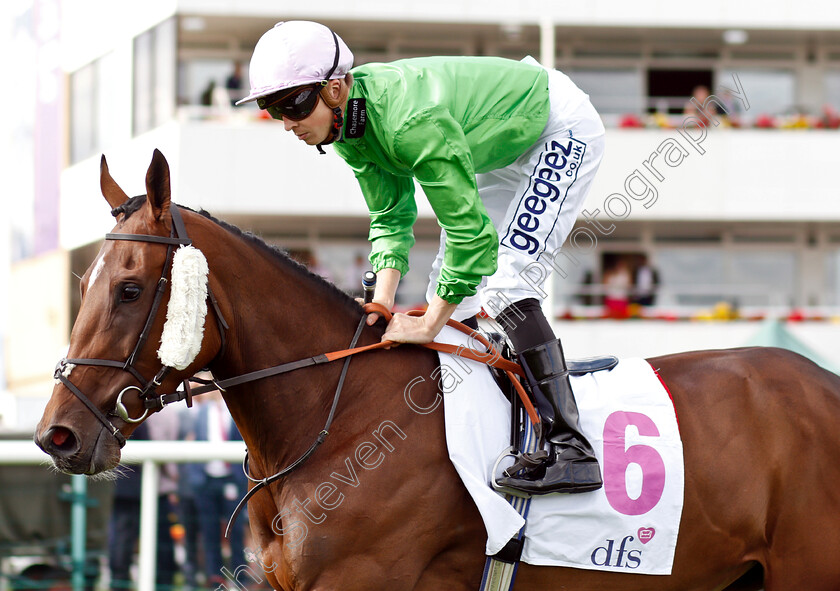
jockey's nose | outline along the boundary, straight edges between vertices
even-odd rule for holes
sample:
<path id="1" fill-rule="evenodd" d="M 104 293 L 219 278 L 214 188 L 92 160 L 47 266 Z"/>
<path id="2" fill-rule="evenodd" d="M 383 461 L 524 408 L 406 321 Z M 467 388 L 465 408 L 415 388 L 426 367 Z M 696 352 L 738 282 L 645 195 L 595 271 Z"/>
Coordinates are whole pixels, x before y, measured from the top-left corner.
<path id="1" fill-rule="evenodd" d="M 283 121 L 284 127 L 286 131 L 290 131 L 296 126 L 297 122 L 290 119 L 286 117 L 283 117 Z"/>

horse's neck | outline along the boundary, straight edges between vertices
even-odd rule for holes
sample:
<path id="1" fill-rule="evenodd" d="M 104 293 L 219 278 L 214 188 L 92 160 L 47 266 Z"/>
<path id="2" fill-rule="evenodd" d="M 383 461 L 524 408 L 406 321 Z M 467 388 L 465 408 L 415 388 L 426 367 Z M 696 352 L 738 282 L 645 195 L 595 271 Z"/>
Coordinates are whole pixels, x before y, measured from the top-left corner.
<path id="1" fill-rule="evenodd" d="M 230 355 L 226 355 L 228 363 L 235 366 L 230 370 L 249 371 L 260 368 L 255 366 L 268 361 L 275 364 L 317 354 L 348 343 L 359 318 L 351 316 L 343 302 L 337 301 L 336 295 L 315 278 L 298 269 L 289 261 L 284 261 L 239 239 L 240 252 L 236 253 L 236 260 L 227 259 L 227 271 L 214 269 L 214 273 L 227 273 L 218 280 L 232 316 L 228 333 Z"/>
<path id="2" fill-rule="evenodd" d="M 214 374 L 223 379 L 348 347 L 360 316 L 353 318 L 346 306 L 318 281 L 301 273 L 286 262 L 275 260 L 271 254 L 257 250 L 234 237 L 227 237 L 233 243 L 226 246 L 225 269 L 215 268 L 212 274 L 217 276 L 220 305 L 230 327 L 226 334 L 226 352 L 212 364 Z M 320 429 L 331 402 L 335 388 L 335 363 L 327 370 L 298 370 L 283 375 L 254 381 L 236 388 L 224 397 L 249 448 L 262 448 L 266 455 L 279 458 L 292 457 L 308 445 Z"/>

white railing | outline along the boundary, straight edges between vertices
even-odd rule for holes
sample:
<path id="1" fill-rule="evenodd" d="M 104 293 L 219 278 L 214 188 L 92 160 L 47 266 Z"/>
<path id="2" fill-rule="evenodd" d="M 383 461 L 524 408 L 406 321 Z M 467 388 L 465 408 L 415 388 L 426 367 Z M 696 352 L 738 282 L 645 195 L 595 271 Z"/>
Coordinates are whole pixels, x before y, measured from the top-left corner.
<path id="1" fill-rule="evenodd" d="M 214 460 L 221 460 L 240 464 L 245 455 L 245 444 L 240 441 L 217 442 L 195 441 L 148 441 L 139 440 L 128 442 L 122 452 L 121 464 L 142 464 L 141 499 L 141 519 L 140 530 L 138 591 L 155 591 L 156 557 L 159 466 L 164 463 L 202 463 Z M 32 441 L 0 441 L 0 465 L 44 465 L 44 469 L 51 469 L 49 459 Z"/>

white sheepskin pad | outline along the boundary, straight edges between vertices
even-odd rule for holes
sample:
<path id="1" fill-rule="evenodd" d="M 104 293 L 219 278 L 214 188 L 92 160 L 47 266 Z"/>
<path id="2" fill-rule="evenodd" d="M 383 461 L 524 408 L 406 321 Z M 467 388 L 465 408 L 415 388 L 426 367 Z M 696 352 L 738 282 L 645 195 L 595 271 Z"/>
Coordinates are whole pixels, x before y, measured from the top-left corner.
<path id="1" fill-rule="evenodd" d="M 173 258 L 171 277 L 171 291 L 158 357 L 165 366 L 173 367 L 178 370 L 183 370 L 193 362 L 200 351 L 203 338 L 204 323 L 207 312 L 207 289 L 209 269 L 206 259 L 201 251 L 191 246 L 178 247 Z"/>

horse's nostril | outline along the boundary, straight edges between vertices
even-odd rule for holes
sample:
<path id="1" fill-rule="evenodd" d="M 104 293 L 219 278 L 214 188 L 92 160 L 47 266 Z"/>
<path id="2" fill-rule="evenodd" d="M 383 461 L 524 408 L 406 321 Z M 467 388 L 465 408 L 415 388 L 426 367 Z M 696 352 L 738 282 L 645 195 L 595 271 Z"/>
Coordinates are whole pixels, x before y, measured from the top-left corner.
<path id="1" fill-rule="evenodd" d="M 55 452 L 72 453 L 76 447 L 76 438 L 70 430 L 64 427 L 55 427 L 47 433 L 49 443 L 48 447 Z"/>
<path id="2" fill-rule="evenodd" d="M 54 445 L 59 447 L 63 445 L 70 436 L 70 432 L 65 429 L 54 429 L 52 436 L 52 441 Z"/>

